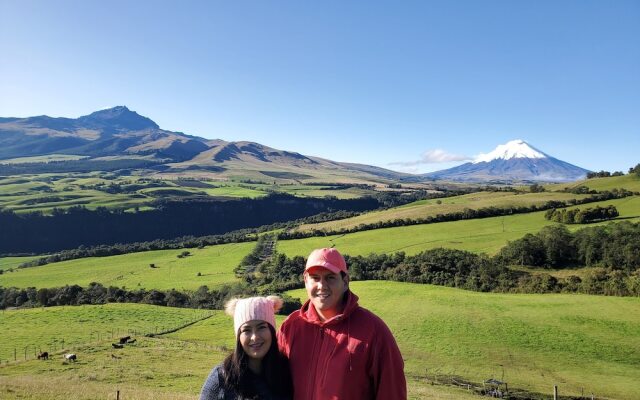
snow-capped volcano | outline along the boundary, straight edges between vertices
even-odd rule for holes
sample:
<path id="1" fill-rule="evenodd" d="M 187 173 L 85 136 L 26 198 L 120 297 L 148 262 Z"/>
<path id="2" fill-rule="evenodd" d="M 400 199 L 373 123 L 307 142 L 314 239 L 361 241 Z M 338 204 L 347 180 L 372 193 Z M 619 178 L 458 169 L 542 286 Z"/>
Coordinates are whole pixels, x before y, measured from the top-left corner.
<path id="1" fill-rule="evenodd" d="M 477 156 L 474 160 L 456 167 L 423 175 L 425 178 L 471 182 L 568 182 L 584 179 L 589 171 L 557 159 L 535 148 L 523 140 L 514 140 L 505 144 L 499 145 L 491 152 Z"/>
<path id="2" fill-rule="evenodd" d="M 492 152 L 478 155 L 472 162 L 473 163 L 488 162 L 499 159 L 507 160 L 515 158 L 526 158 L 533 159 L 550 157 L 548 155 L 536 149 L 523 140 L 517 139 L 519 140 L 514 140 L 502 145 L 497 146 Z"/>

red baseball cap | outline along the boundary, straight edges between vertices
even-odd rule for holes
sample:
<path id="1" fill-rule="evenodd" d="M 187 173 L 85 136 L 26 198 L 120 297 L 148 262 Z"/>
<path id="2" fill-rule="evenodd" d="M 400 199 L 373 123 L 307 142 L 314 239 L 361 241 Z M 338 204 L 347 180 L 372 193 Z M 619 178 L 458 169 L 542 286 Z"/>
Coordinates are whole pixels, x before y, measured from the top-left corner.
<path id="1" fill-rule="evenodd" d="M 308 258 L 306 263 L 305 272 L 314 267 L 322 267 L 327 269 L 334 273 L 338 273 L 343 272 L 348 275 L 347 266 L 344 258 L 335 248 L 320 248 L 312 251 Z"/>

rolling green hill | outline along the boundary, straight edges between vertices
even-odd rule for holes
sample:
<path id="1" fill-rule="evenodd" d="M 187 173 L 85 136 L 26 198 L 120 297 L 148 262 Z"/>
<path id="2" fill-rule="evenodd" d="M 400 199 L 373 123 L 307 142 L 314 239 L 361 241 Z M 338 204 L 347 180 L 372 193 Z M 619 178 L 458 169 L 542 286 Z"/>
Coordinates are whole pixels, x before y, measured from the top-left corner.
<path id="1" fill-rule="evenodd" d="M 291 240 L 278 241 L 278 251 L 292 257 L 297 255 L 306 256 L 314 248 L 335 246 L 345 253 L 352 255 L 367 255 L 371 253 L 391 253 L 402 251 L 410 255 L 429 249 L 441 247 L 494 254 L 510 240 L 518 239 L 528 233 L 535 233 L 545 226 L 556 223 L 545 220 L 543 211 L 525 214 L 419 225 L 378 229 L 338 235 Z M 640 195 L 625 198 L 593 203 L 577 206 L 579 208 L 614 205 L 620 213 L 618 220 L 640 221 Z M 587 225 L 569 225 L 569 230 L 577 230 Z"/>
<path id="2" fill-rule="evenodd" d="M 571 183 L 557 184 L 545 186 L 551 190 L 560 190 L 567 188 L 571 189 L 580 186 L 585 186 L 592 190 L 600 191 L 624 188 L 624 189 L 635 192 L 640 192 L 640 177 L 635 174 L 627 174 L 627 175 L 611 177 L 595 178 L 575 182 Z"/>
<path id="3" fill-rule="evenodd" d="M 129 289 L 141 288 L 152 289 L 161 289 L 194 290 L 203 285 L 213 288 L 236 280 L 233 270 L 244 256 L 250 252 L 255 243 L 250 242 L 211 246 L 201 249 L 189 249 L 190 256 L 182 258 L 176 257 L 185 250 L 161 250 L 106 257 L 92 257 L 60 262 L 38 267 L 19 269 L 0 275 L 0 285 L 7 287 L 58 287 L 66 285 L 77 284 L 85 287 L 92 282 L 98 282 L 106 286 L 125 287 Z M 154 264 L 155 268 L 151 268 L 149 264 Z"/>
<path id="4" fill-rule="evenodd" d="M 429 383 L 445 381 L 455 375 L 473 382 L 494 378 L 506 381 L 511 390 L 523 389 L 550 395 L 553 385 L 558 385 L 562 395 L 596 394 L 597 398 L 635 399 L 640 370 L 640 299 L 579 295 L 515 295 L 471 292 L 437 286 L 377 281 L 351 282 L 352 289 L 360 298 L 360 303 L 382 317 L 390 327 L 402 351 L 411 399 L 473 399 L 466 392 Z M 158 327 L 176 327 L 204 315 L 205 311 L 127 304 L 110 304 L 101 306 L 57 307 L 39 309 L 6 311 L 0 314 L 3 336 L 13 338 L 0 345 L 0 351 L 12 360 L 14 347 L 28 347 L 29 361 L 5 362 L 0 365 L 0 398 L 63 399 L 113 398 L 117 389 L 127 398 L 194 399 L 210 368 L 221 360 L 233 345 L 232 320 L 220 311 L 213 311 L 212 317 L 158 338 L 137 337 L 137 343 L 116 351 L 111 346 L 112 329 L 116 337 L 127 328 L 153 332 Z M 66 337 L 65 348 L 78 354 L 80 360 L 74 364 L 63 363 L 58 353 L 48 361 L 33 360 L 33 346 L 50 345 L 61 337 Z M 305 298 L 304 290 L 290 291 L 293 296 Z"/>
<path id="5" fill-rule="evenodd" d="M 472 209 L 478 209 L 490 207 L 502 208 L 541 205 L 549 201 L 566 201 L 572 199 L 582 199 L 588 195 L 577 195 L 569 193 L 556 193 L 552 192 L 534 193 L 494 192 L 478 192 L 470 194 L 439 199 L 420 200 L 409 204 L 381 211 L 372 211 L 355 217 L 334 221 L 316 224 L 308 224 L 300 226 L 295 230 L 308 231 L 313 229 L 329 231 L 356 227 L 361 224 L 370 224 L 383 221 L 408 218 L 410 219 L 423 218 L 440 214 L 448 214 L 462 211 L 467 208 Z"/>
<path id="6" fill-rule="evenodd" d="M 107 286 L 154 289 L 195 289 L 202 285 L 207 285 L 211 288 L 236 281 L 233 270 L 244 256 L 250 252 L 255 243 L 244 243 L 212 246 L 201 249 L 188 249 L 193 255 L 181 259 L 176 257 L 183 250 L 166 250 L 128 254 L 119 256 L 86 258 L 49 264 L 45 266 L 22 269 L 0 275 L 0 285 L 7 287 L 52 287 L 74 284 L 85 286 L 94 281 Z M 340 235 L 278 241 L 277 250 L 290 257 L 298 255 L 306 257 L 313 248 L 336 246 L 344 253 L 354 256 L 375 253 L 392 253 L 402 251 L 410 255 L 429 249 L 441 247 L 494 254 L 510 240 L 518 239 L 528 233 L 536 233 L 544 226 L 556 224 L 545 219 L 543 212 L 506 216 L 372 230 Z M 618 220 L 640 221 L 640 196 L 629 197 L 584 205 L 577 207 L 589 207 L 615 205 L 620 213 Z M 587 225 L 568 225 L 569 229 L 576 230 Z M 159 268 L 150 268 L 149 263 L 153 263 Z"/>
<path id="7" fill-rule="evenodd" d="M 405 370 L 408 375 L 456 375 L 478 382 L 491 378 L 507 381 L 510 386 L 538 392 L 550 393 L 554 384 L 558 385 L 562 394 L 580 395 L 582 387 L 588 393 L 619 399 L 634 399 L 637 394 L 637 383 L 640 378 L 640 299 L 577 295 L 519 295 L 480 293 L 435 286 L 391 282 L 351 282 L 351 288 L 360 298 L 360 303 L 384 319 L 394 334 L 405 358 Z M 303 290 L 289 292 L 295 297 L 306 298 Z"/>

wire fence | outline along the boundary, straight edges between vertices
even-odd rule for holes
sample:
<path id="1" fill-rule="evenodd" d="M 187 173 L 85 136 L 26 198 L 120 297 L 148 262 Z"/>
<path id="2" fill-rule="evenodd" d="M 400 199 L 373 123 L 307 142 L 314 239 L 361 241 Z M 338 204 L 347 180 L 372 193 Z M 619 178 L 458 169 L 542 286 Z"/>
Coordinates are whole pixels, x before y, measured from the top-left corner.
<path id="1" fill-rule="evenodd" d="M 163 325 L 154 325 L 151 329 L 114 327 L 106 330 L 94 330 L 84 335 L 76 336 L 72 338 L 64 337 L 53 337 L 47 341 L 13 348 L 13 352 L 9 354 L 4 353 L 0 359 L 0 365 L 6 365 L 10 363 L 21 362 L 41 358 L 42 354 L 46 352 L 50 356 L 70 351 L 74 348 L 86 346 L 102 342 L 106 340 L 118 340 L 123 337 L 128 336 L 135 338 L 143 336 L 152 337 L 172 333 L 209 318 L 215 314 L 209 311 L 203 311 L 187 322 L 177 326 Z"/>

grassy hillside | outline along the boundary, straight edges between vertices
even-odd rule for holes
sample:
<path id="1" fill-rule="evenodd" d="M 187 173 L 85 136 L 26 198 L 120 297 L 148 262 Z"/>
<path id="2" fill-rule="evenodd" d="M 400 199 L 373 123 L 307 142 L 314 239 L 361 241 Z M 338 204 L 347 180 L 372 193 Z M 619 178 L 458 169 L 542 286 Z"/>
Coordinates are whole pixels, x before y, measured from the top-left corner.
<path id="1" fill-rule="evenodd" d="M 360 303 L 382 317 L 395 335 L 404 357 L 406 374 L 424 376 L 425 370 L 427 374 L 456 375 L 479 382 L 490 378 L 503 379 L 512 387 L 524 388 L 532 391 L 550 393 L 553 385 L 558 385 L 562 394 L 579 395 L 582 387 L 588 393 L 619 399 L 637 399 L 637 383 L 640 379 L 640 299 L 577 295 L 516 295 L 477 293 L 435 286 L 390 282 L 352 282 L 352 290 L 361 298 Z M 292 296 L 306 298 L 303 290 L 289 292 Z"/>
<path id="2" fill-rule="evenodd" d="M 30 354 L 31 360 L 0 363 L 0 398 L 17 398 L 38 400 L 115 398 L 116 390 L 120 390 L 122 399 L 195 399 L 211 368 L 221 361 L 234 344 L 231 318 L 218 311 L 213 311 L 213 316 L 177 332 L 157 338 L 146 338 L 137 336 L 137 343 L 118 350 L 111 348 L 110 330 L 115 326 L 127 325 L 140 330 L 152 331 L 159 321 L 178 324 L 202 315 L 204 311 L 164 308 L 145 305 L 115 304 L 104 306 L 62 307 L 6 312 L 0 321 L 10 334 L 17 332 L 20 343 L 35 343 L 43 334 L 47 338 L 76 335 L 79 341 L 66 349 L 76 352 L 79 358 L 77 363 L 63 363 L 58 353 L 48 361 L 38 361 Z M 446 387 L 426 385 L 421 379 L 409 378 L 409 393 L 411 399 L 429 398 L 438 400 L 475 399 L 464 391 Z M 98 339 L 96 334 L 99 330 L 110 336 L 106 339 Z"/>
<path id="3" fill-rule="evenodd" d="M 408 377 L 410 398 L 471 399 L 464 391 L 430 385 L 428 381 L 454 375 L 477 382 L 490 378 L 503 379 L 513 389 L 519 388 L 550 394 L 553 385 L 558 385 L 562 394 L 594 393 L 598 398 L 635 399 L 640 370 L 640 299 L 577 295 L 512 295 L 479 293 L 434 286 L 391 282 L 369 281 L 350 284 L 362 304 L 386 320 L 397 340 L 405 360 L 405 369 Z M 39 309 L 6 311 L 0 314 L 3 336 L 13 338 L 0 344 L 0 351 L 13 359 L 13 347 L 19 347 L 18 356 L 23 356 L 25 346 L 51 345 L 54 339 L 65 338 L 65 347 L 79 354 L 78 364 L 64 364 L 57 355 L 48 361 L 32 360 L 0 364 L 0 398 L 59 399 L 113 398 L 117 389 L 128 398 L 195 398 L 211 366 L 219 362 L 233 345 L 232 320 L 220 311 L 213 311 L 213 316 L 173 333 L 156 338 L 137 337 L 137 343 L 120 350 L 111 348 L 111 331 L 115 329 L 115 338 L 127 328 L 153 332 L 157 326 L 174 327 L 204 315 L 204 311 L 168 308 L 130 304 L 112 304 L 103 306 L 57 307 Z M 289 293 L 304 299 L 304 291 L 298 290 Z"/>
<path id="4" fill-rule="evenodd" d="M 68 284 L 77 284 L 85 287 L 92 282 L 99 282 L 106 286 L 110 285 L 132 289 L 140 288 L 153 289 L 169 289 L 174 288 L 179 290 L 190 289 L 194 290 L 203 285 L 207 285 L 211 288 L 235 281 L 233 270 L 241 260 L 256 244 L 252 242 L 211 246 L 201 249 L 187 249 L 192 255 L 182 258 L 176 257 L 185 250 L 161 250 L 106 257 L 93 257 L 60 262 L 38 267 L 19 269 L 0 275 L 0 285 L 7 287 L 59 287 Z M 152 262 L 156 268 L 149 268 Z"/>
<path id="5" fill-rule="evenodd" d="M 233 270 L 244 256 L 250 252 L 255 243 L 242 243 L 206 247 L 202 249 L 189 249 L 192 255 L 185 258 L 176 258 L 184 250 L 165 250 L 122 255 L 118 256 L 80 259 L 50 264 L 46 266 L 20 269 L 0 275 L 0 285 L 7 287 L 52 287 L 75 283 L 85 287 L 91 282 L 99 282 L 106 286 L 110 285 L 132 289 L 138 288 L 155 289 L 195 289 L 204 284 L 211 288 L 235 281 Z M 372 230 L 342 235 L 278 241 L 278 251 L 290 257 L 298 255 L 305 256 L 314 248 L 335 246 L 345 253 L 351 255 L 367 255 L 371 253 L 391 253 L 402 251 L 410 255 L 429 249 L 441 247 L 494 254 L 510 240 L 518 239 L 527 233 L 536 233 L 544 226 L 556 224 L 544 219 L 544 211 L 526 214 Z M 625 198 L 579 206 L 584 207 L 615 205 L 621 214 L 617 220 L 640 221 L 640 196 Z M 567 225 L 572 230 L 582 229 L 586 225 Z M 153 263 L 159 268 L 150 268 L 149 263 Z M 18 261 L 12 258 L 13 265 Z"/>
<path id="6" fill-rule="evenodd" d="M 15 268 L 24 263 L 35 259 L 42 258 L 39 256 L 28 256 L 24 257 L 0 257 L 0 270 L 5 271 L 8 269 Z"/>
<path id="7" fill-rule="evenodd" d="M 522 206 L 541 205 L 551 200 L 564 201 L 571 199 L 581 199 L 587 197 L 586 195 L 577 195 L 569 193 L 555 193 L 551 192 L 519 194 L 510 192 L 478 192 L 465 195 L 438 199 L 423 200 L 386 210 L 369 212 L 355 217 L 317 224 L 302 225 L 296 230 L 305 231 L 313 229 L 338 230 L 344 228 L 352 228 L 362 224 L 370 224 L 376 222 L 407 218 L 412 219 L 423 218 L 440 214 L 448 214 L 462 211 L 466 208 L 473 209 L 478 209 L 490 207 L 503 208 L 515 206 Z"/>
<path id="8" fill-rule="evenodd" d="M 321 247 L 330 247 L 334 245 L 343 252 L 352 255 L 366 255 L 370 253 L 391 253 L 403 251 L 409 254 L 415 254 L 425 250 L 440 247 L 460 249 L 475 252 L 495 253 L 510 240 L 518 239 L 528 233 L 538 232 L 542 227 L 556 223 L 545 220 L 543 211 L 526 214 L 420 225 L 369 230 L 349 234 L 278 241 L 278 251 L 291 257 L 297 255 L 307 256 L 311 249 Z M 618 199 L 578 206 L 576 208 L 615 205 L 620 213 L 618 220 L 640 221 L 640 195 L 622 199 Z M 568 225 L 569 229 L 576 230 L 587 225 Z"/>
<path id="9" fill-rule="evenodd" d="M 158 179 L 139 176 L 126 176 L 120 177 L 110 173 L 100 172 L 89 173 L 45 174 L 33 174 L 16 177 L 0 177 L 0 207 L 20 213 L 38 211 L 49 213 L 55 208 L 65 208 L 81 205 L 91 209 L 102 207 L 131 210 L 137 208 L 143 210 L 150 206 L 151 202 L 159 198 L 178 198 L 197 195 L 202 196 L 241 198 L 256 198 L 265 196 L 271 192 L 287 193 L 302 197 L 318 197 L 333 196 L 343 199 L 360 197 L 373 194 L 375 190 L 352 187 L 324 186 L 297 184 L 276 184 L 272 181 L 256 180 L 249 183 L 240 179 L 233 181 L 214 181 L 206 179 L 183 179 L 179 176 L 169 178 Z"/>
<path id="10" fill-rule="evenodd" d="M 595 178 L 569 183 L 557 184 L 546 186 L 551 190 L 561 190 L 566 187 L 571 189 L 580 186 L 585 186 L 592 190 L 600 191 L 609 190 L 609 191 L 615 188 L 623 188 L 635 192 L 640 192 L 640 177 L 634 174 L 629 174 L 621 176 L 600 178 Z"/>
<path id="11" fill-rule="evenodd" d="M 64 307 L 54 307 L 18 310 L 7 310 L 0 312 L 0 322 L 3 338 L 12 339 L 0 341 L 0 358 L 3 362 L 14 361 L 14 351 L 15 349 L 18 361 L 25 359 L 25 350 L 28 359 L 33 359 L 36 351 L 40 350 L 53 352 L 63 350 L 76 351 L 75 349 L 104 339 L 108 340 L 133 330 L 143 333 L 152 333 L 178 327 L 207 315 L 210 311 L 190 309 L 152 306 L 141 304 L 113 304 Z"/>

